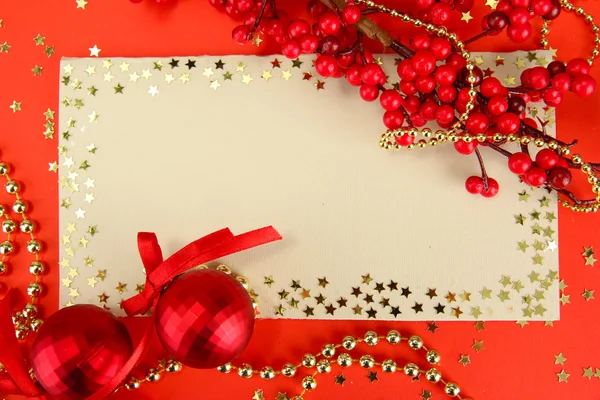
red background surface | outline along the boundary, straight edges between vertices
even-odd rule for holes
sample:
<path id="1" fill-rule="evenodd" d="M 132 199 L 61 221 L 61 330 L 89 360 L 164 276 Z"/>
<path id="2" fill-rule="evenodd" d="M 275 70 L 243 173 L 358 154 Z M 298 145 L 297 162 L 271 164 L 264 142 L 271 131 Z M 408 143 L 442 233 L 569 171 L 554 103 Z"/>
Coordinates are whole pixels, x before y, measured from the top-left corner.
<path id="1" fill-rule="evenodd" d="M 230 38 L 233 22 L 201 0 L 181 0 L 173 7 L 160 7 L 147 0 L 144 4 L 134 5 L 125 0 L 90 0 L 85 10 L 77 9 L 75 0 L 34 0 L 29 2 L 1 2 L 0 14 L 4 27 L 0 28 L 0 43 L 7 41 L 12 47 L 8 54 L 0 53 L 0 159 L 9 162 L 14 170 L 13 177 L 24 185 L 23 197 L 33 204 L 29 217 L 39 225 L 38 235 L 48 249 L 43 257 L 53 270 L 44 280 L 48 291 L 41 301 L 46 315 L 56 310 L 59 284 L 57 259 L 58 237 L 56 175 L 48 171 L 48 163 L 57 160 L 57 140 L 43 140 L 44 110 L 58 108 L 59 62 L 61 56 L 85 57 L 95 44 L 102 49 L 100 56 L 167 56 L 241 54 L 273 54 L 277 49 L 265 43 L 260 47 L 236 45 Z M 543 323 L 533 323 L 521 328 L 513 322 L 489 322 L 484 331 L 477 332 L 472 322 L 441 322 L 436 333 L 426 332 L 426 322 L 409 323 L 376 321 L 325 321 L 259 320 L 251 344 L 238 361 L 249 362 L 257 368 L 267 365 L 279 368 L 286 362 L 297 363 L 303 354 L 318 351 L 324 343 L 338 342 L 347 334 L 362 336 L 369 328 L 383 333 L 392 328 L 407 334 L 421 334 L 428 346 L 439 350 L 442 356 L 441 371 L 446 379 L 459 383 L 465 395 L 474 399 L 598 399 L 600 395 L 600 378 L 588 379 L 582 376 L 584 367 L 600 368 L 600 337 L 597 333 L 600 299 L 587 302 L 581 295 L 584 289 L 600 289 L 600 270 L 583 264 L 582 246 L 594 245 L 600 253 L 598 233 L 599 215 L 583 215 L 560 210 L 560 278 L 565 280 L 571 303 L 561 308 L 561 321 L 545 327 Z M 145 384 L 134 396 L 140 399 L 189 398 L 220 399 L 251 399 L 256 389 L 264 389 L 265 398 L 273 398 L 278 392 L 299 393 L 299 379 L 279 378 L 268 383 L 257 377 L 247 380 L 210 371 L 195 371 L 186 368 L 182 373 L 163 377 L 161 383 Z M 348 380 L 343 388 L 333 384 L 333 374 L 318 377 L 319 388 L 305 398 L 390 399 L 418 399 L 423 389 L 431 390 L 434 399 L 447 398 L 439 385 L 435 387 L 426 382 L 411 382 L 402 374 L 380 377 L 379 382 L 369 383 L 365 370 L 353 368 L 344 372 Z M 558 108 L 558 135 L 565 141 L 577 137 L 580 141 L 579 152 L 586 159 L 600 160 L 600 147 L 597 143 L 600 97 L 598 92 L 585 101 L 568 96 L 567 103 Z M 590 54 L 591 39 L 587 26 L 570 15 L 555 22 L 551 42 L 561 59 Z M 24 289 L 30 278 L 27 272 L 29 258 L 26 254 L 16 260 L 17 271 L 0 281 L 0 293 L 9 285 Z M 376 349 L 360 350 L 402 362 L 409 359 L 423 363 L 423 355 L 401 352 L 381 344 Z M 518 49 L 502 37 L 481 41 L 471 46 L 471 50 L 506 51 Z M 478 21 L 489 9 L 478 0 L 470 24 L 459 23 L 464 38 L 478 31 Z M 55 46 L 56 54 L 48 58 L 32 39 L 39 33 L 46 37 L 46 45 Z M 600 2 L 589 1 L 579 3 L 600 19 Z M 127 321 L 137 335 L 147 321 Z M 485 350 L 477 353 L 471 348 L 474 339 L 484 341 Z M 571 375 L 567 383 L 559 383 L 556 374 L 563 369 Z M 562 352 L 567 359 L 564 366 L 555 365 L 553 356 Z M 14 114 L 9 107 L 13 100 L 22 102 L 22 111 Z M 461 354 L 471 355 L 471 363 L 465 367 L 457 362 Z M 302 10 L 298 2 L 281 2 L 284 8 Z M 44 67 L 43 75 L 34 77 L 31 70 L 36 64 Z M 114 398 L 133 398 L 131 393 L 121 391 Z M 396 21 L 395 28 L 403 36 L 406 28 Z M 533 41 L 519 49 L 536 49 Z M 0 202 L 5 205 L 9 199 L 2 192 Z M 592 72 L 598 81 L 600 73 L 596 67 Z M 247 121 L 257 126 L 268 121 Z M 379 133 L 373 132 L 374 144 Z"/>

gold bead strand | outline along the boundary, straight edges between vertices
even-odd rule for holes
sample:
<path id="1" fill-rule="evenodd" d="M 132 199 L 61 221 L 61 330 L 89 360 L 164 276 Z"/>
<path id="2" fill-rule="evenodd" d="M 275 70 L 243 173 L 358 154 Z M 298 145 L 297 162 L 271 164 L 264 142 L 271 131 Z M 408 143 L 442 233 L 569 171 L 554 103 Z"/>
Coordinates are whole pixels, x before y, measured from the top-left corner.
<path id="1" fill-rule="evenodd" d="M 151 383 L 156 382 L 160 380 L 163 372 L 171 373 L 175 373 L 181 371 L 183 367 L 181 363 L 172 359 L 167 361 L 163 360 L 159 360 L 157 368 L 150 368 L 145 375 L 144 378 L 138 378 L 134 376 L 131 376 L 125 380 L 125 383 L 121 386 L 131 391 L 138 389 L 142 383 L 147 382 Z"/>

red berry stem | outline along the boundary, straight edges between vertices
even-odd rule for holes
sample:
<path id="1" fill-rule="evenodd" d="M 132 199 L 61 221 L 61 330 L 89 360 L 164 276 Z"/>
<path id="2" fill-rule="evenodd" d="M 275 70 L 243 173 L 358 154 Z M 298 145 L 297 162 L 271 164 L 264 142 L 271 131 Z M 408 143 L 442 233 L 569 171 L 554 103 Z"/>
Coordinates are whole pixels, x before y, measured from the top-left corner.
<path id="1" fill-rule="evenodd" d="M 394 39 L 390 45 L 391 49 L 403 58 L 406 59 L 410 58 L 414 55 L 414 51 L 411 49 L 403 45 L 398 41 Z"/>
<path id="2" fill-rule="evenodd" d="M 487 171 L 486 171 L 483 159 L 480 153 L 479 148 L 476 148 L 475 151 L 481 171 L 481 176 L 483 180 L 484 187 L 484 191 L 488 191 L 489 187 Z"/>
<path id="3" fill-rule="evenodd" d="M 254 23 L 251 28 L 246 37 L 246 40 L 250 41 L 255 35 L 257 30 L 261 23 L 266 9 L 269 4 L 271 5 L 272 17 L 277 19 L 275 0 L 263 0 L 260 8 Z"/>
<path id="4" fill-rule="evenodd" d="M 488 36 L 492 31 L 491 29 L 486 29 L 488 30 L 485 30 L 471 38 L 462 42 L 464 43 L 462 44 L 466 45 L 474 42 L 478 40 Z"/>
<path id="5" fill-rule="evenodd" d="M 583 200 L 578 198 L 570 191 L 566 189 L 562 189 L 556 188 L 546 184 L 545 187 L 549 190 L 553 190 L 567 197 L 576 204 L 579 205 L 591 205 L 595 203 L 595 199 L 587 199 Z"/>

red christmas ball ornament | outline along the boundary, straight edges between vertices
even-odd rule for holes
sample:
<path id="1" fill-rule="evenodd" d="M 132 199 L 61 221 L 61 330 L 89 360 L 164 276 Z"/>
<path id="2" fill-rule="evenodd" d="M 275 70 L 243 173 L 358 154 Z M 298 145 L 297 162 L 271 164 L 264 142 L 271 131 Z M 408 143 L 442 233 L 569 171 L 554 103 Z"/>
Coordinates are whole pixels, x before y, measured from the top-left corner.
<path id="1" fill-rule="evenodd" d="M 165 350 L 176 359 L 186 365 L 195 368 L 213 368 L 230 362 L 244 350 L 252 335 L 255 319 L 254 308 L 250 297 L 244 288 L 235 278 L 222 272 L 209 269 L 197 269 L 181 275 L 173 281 L 161 295 L 155 310 L 157 334 Z"/>
<path id="2" fill-rule="evenodd" d="M 120 371 L 133 352 L 133 345 L 129 334 L 123 323 L 107 310 L 93 305 L 75 305 L 60 310 L 47 319 L 34 340 L 31 352 L 31 363 L 37 379 L 42 387 L 57 400 L 72 400 L 86 398 L 106 384 Z"/>

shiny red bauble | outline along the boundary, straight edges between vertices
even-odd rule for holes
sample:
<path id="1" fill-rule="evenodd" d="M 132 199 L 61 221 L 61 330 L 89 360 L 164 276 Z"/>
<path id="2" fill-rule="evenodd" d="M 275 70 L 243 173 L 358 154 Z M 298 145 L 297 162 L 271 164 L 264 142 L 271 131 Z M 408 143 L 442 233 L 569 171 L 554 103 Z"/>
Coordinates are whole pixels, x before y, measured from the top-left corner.
<path id="1" fill-rule="evenodd" d="M 198 368 L 213 368 L 230 362 L 245 349 L 252 335 L 255 319 L 253 304 L 246 290 L 235 278 L 222 272 L 209 269 L 196 269 L 183 274 L 174 280 L 161 295 L 154 312 L 157 334 L 164 348 L 171 356 L 189 367 Z"/>
<path id="2" fill-rule="evenodd" d="M 124 324 L 107 310 L 93 305 L 75 305 L 60 310 L 48 318 L 35 337 L 31 352 L 31 362 L 36 378 L 42 387 L 57 400 L 73 400 L 87 397 L 109 382 L 122 368 L 133 352 L 131 338 Z"/>

